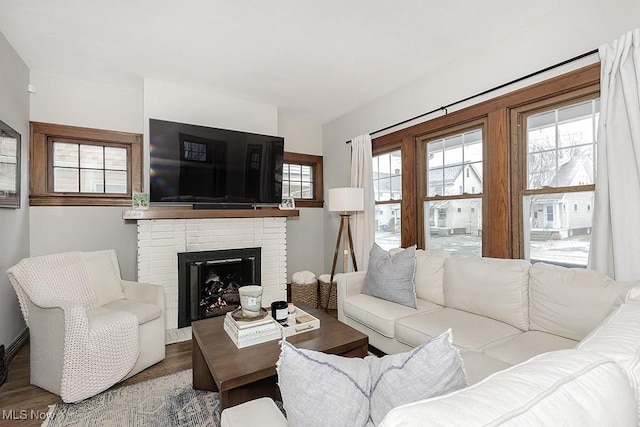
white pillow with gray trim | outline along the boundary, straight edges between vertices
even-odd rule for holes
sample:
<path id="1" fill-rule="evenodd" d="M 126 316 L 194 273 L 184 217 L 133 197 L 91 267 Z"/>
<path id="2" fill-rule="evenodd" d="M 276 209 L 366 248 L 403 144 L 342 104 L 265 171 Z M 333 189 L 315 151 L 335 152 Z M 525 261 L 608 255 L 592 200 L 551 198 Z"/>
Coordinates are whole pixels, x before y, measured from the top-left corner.
<path id="1" fill-rule="evenodd" d="M 408 352 L 385 356 L 381 358 L 369 357 L 364 359 L 369 363 L 371 380 L 370 405 L 370 416 L 375 425 L 379 424 L 390 410 L 398 406 L 441 395 L 466 387 L 467 382 L 462 360 L 459 354 L 459 350 L 452 345 L 451 328 L 443 333 L 432 338 L 427 342 Z"/>
<path id="2" fill-rule="evenodd" d="M 370 384 L 369 367 L 363 359 L 345 357 L 297 348 L 282 339 L 280 357 L 276 365 L 279 386 L 289 426 L 322 427 L 365 426 L 369 419 L 369 398 Z"/>
<path id="3" fill-rule="evenodd" d="M 296 348 L 285 341 L 281 341 L 282 352 L 277 363 L 278 383 L 290 426 L 330 427 L 335 426 L 362 426 L 380 423 L 388 411 L 397 406 L 448 393 L 466 386 L 466 378 L 459 352 L 452 344 L 451 329 L 408 352 L 381 357 L 349 358 Z"/>

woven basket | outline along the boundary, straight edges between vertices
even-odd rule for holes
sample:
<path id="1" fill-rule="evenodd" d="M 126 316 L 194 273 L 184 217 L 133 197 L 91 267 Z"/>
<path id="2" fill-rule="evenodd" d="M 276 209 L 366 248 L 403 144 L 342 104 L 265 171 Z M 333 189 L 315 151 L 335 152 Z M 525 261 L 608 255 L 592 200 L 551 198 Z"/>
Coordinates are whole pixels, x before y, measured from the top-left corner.
<path id="1" fill-rule="evenodd" d="M 301 284 L 293 282 L 291 284 L 291 299 L 293 303 L 300 302 L 309 305 L 310 307 L 317 308 L 318 306 L 318 284 L 316 279 L 312 284 Z"/>
<path id="2" fill-rule="evenodd" d="M 328 281 L 324 281 L 320 280 L 319 282 L 320 296 L 320 305 L 322 308 L 326 308 L 327 302 L 327 297 L 330 290 L 330 284 Z M 337 285 L 334 279 L 334 285 L 331 291 L 331 296 L 329 302 L 329 309 L 337 309 Z"/>

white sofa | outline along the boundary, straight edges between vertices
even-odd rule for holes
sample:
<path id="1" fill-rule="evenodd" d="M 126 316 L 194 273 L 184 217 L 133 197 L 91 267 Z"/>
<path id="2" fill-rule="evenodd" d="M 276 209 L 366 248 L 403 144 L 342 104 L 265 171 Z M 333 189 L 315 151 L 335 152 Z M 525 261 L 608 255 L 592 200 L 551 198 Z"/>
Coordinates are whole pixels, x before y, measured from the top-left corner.
<path id="1" fill-rule="evenodd" d="M 446 252 L 417 250 L 416 255 L 416 281 L 417 310 L 361 293 L 365 272 L 344 274 L 338 278 L 338 315 L 340 320 L 367 334 L 372 345 L 388 353 L 406 351 L 447 329 L 452 328 L 454 344 L 460 349 L 470 386 L 449 394 L 401 406 L 390 411 L 382 422 L 383 426 L 571 425 L 580 426 L 638 426 L 640 370 L 640 303 L 636 284 L 616 282 L 594 271 L 559 267 L 539 263 L 534 265 L 522 260 L 450 257 Z M 225 410 L 222 415 L 222 426 L 248 425 L 262 417 L 269 417 L 271 425 L 288 425 L 271 400 L 259 399 Z"/>
<path id="2" fill-rule="evenodd" d="M 469 383 L 476 383 L 489 375 L 546 352 L 573 348 L 609 314 L 613 306 L 625 300 L 635 284 L 616 282 L 595 271 L 583 269 L 572 269 L 541 263 L 531 264 L 524 260 L 450 256 L 447 252 L 417 250 L 415 278 L 417 309 L 384 300 L 362 293 L 366 272 L 349 273 L 338 277 L 338 319 L 368 335 L 370 344 L 388 354 L 407 351 L 449 328 L 452 329 L 454 343 L 461 351 Z"/>

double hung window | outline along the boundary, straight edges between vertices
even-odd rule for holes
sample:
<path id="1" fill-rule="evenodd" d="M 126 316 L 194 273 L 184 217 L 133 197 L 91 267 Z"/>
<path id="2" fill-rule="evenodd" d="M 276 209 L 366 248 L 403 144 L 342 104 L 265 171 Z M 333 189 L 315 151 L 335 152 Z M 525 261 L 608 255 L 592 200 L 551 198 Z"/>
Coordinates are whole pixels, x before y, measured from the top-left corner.
<path id="1" fill-rule="evenodd" d="M 521 184 L 522 255 L 533 262 L 542 261 L 570 266 L 587 266 L 592 224 L 592 207 L 594 198 L 596 166 L 596 142 L 599 108 L 597 93 L 593 92 L 577 99 L 568 99 L 564 96 L 527 107 L 515 110 L 513 115 L 514 123 L 524 131 L 518 138 L 522 148 L 521 171 L 527 171 L 519 177 Z"/>
<path id="2" fill-rule="evenodd" d="M 482 255 L 483 189 L 483 125 L 479 123 L 469 128 L 439 135 L 427 135 L 419 142 L 425 145 L 421 151 L 424 155 L 424 180 L 422 202 L 425 247 L 429 249 L 444 249 L 456 254 Z"/>
<path id="3" fill-rule="evenodd" d="M 401 214 L 402 192 L 402 163 L 401 150 L 395 150 L 373 156 L 373 166 L 372 164 L 375 207 L 375 241 L 381 248 L 388 249 L 401 246 Z"/>

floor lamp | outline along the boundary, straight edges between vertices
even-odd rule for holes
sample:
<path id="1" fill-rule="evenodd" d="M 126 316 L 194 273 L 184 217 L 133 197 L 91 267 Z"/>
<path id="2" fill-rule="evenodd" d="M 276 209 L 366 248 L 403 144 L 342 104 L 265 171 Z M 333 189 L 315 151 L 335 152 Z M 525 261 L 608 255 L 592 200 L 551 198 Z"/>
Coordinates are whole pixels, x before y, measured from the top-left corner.
<path id="1" fill-rule="evenodd" d="M 348 259 L 350 254 L 353 262 L 354 272 L 358 270 L 353 244 L 353 240 L 349 220 L 352 212 L 364 211 L 364 189 L 355 187 L 329 188 L 328 201 L 328 205 L 329 211 L 336 212 L 340 212 L 341 222 L 339 227 L 332 265 L 330 280 L 329 291 L 327 296 L 325 312 L 328 312 L 329 303 L 333 286 L 333 280 L 335 272 L 341 237 L 343 238 L 343 271 L 345 274 L 348 270 Z"/>

